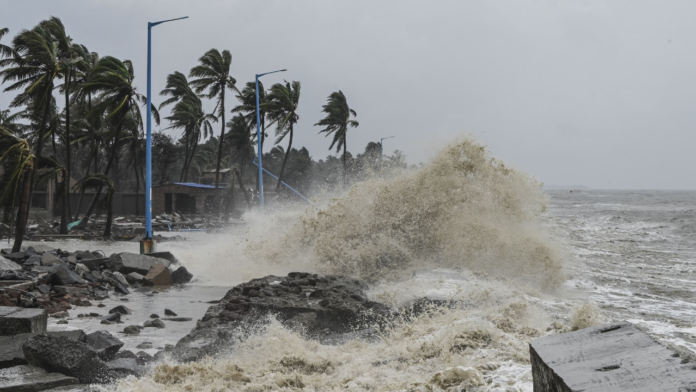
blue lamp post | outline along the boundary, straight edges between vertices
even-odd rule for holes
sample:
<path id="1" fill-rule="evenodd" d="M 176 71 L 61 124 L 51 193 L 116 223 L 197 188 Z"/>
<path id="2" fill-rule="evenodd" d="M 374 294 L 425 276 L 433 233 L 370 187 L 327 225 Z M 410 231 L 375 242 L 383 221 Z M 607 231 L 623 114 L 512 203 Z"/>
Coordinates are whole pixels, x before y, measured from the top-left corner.
<path id="1" fill-rule="evenodd" d="M 156 22 L 148 22 L 148 46 L 147 69 L 147 101 L 146 132 L 146 188 L 145 225 L 146 225 L 144 237 L 140 245 L 140 250 L 141 254 L 147 254 L 156 251 L 156 244 L 152 236 L 152 192 L 151 135 L 152 118 L 151 107 L 151 29 L 155 26 L 167 22 L 189 18 L 188 16 L 184 17 Z"/>
<path id="2" fill-rule="evenodd" d="M 256 104 L 257 126 L 257 134 L 258 156 L 258 172 L 259 186 L 260 204 L 262 211 L 264 208 L 263 182 L 263 178 L 262 174 L 263 170 L 262 161 L 262 145 L 261 138 L 260 119 L 259 96 L 259 87 L 258 82 L 260 77 L 268 74 L 287 71 L 283 68 L 282 70 L 274 71 L 260 74 L 256 74 L 255 82 L 256 84 Z"/>

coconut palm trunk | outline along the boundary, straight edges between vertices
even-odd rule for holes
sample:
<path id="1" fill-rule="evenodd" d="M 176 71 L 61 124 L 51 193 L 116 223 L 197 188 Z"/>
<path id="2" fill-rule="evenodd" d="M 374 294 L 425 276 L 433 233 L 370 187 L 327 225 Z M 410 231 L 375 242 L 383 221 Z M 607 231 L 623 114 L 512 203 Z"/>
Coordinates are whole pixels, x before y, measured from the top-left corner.
<path id="1" fill-rule="evenodd" d="M 225 121 L 225 108 L 224 104 L 225 96 L 225 88 L 222 88 L 220 95 L 221 115 L 222 123 L 218 149 L 216 170 L 215 185 L 216 190 L 219 186 L 219 175 L 221 162 L 222 152 L 222 148 L 224 140 L 225 126 L 226 126 Z"/>
<path id="2" fill-rule="evenodd" d="M 32 187 L 35 170 L 35 166 L 32 159 L 24 168 L 23 181 L 20 201 L 16 224 L 15 241 L 11 252 L 20 252 L 22 243 L 26 230 L 31 200 Z"/>

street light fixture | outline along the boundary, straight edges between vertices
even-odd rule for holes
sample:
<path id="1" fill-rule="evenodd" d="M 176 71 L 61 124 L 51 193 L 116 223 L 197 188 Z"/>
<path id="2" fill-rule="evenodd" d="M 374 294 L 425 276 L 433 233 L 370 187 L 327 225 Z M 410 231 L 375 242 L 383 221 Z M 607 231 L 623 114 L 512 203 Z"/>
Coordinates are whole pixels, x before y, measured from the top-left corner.
<path id="1" fill-rule="evenodd" d="M 256 104 L 257 126 L 257 134 L 258 156 L 258 168 L 259 190 L 261 211 L 264 209 L 263 180 L 262 174 L 263 170 L 262 163 L 262 145 L 261 140 L 260 119 L 259 96 L 259 87 L 258 82 L 260 77 L 268 74 L 287 71 L 283 69 L 281 70 L 273 71 L 260 74 L 256 74 L 255 82 L 256 90 Z"/>
<path id="2" fill-rule="evenodd" d="M 396 136 L 388 136 L 390 137 L 385 137 L 380 139 L 380 146 L 381 150 L 380 159 L 380 172 L 382 171 L 383 167 L 383 150 L 384 152 L 383 145 L 383 140 L 391 138 L 393 138 Z"/>
<path id="3" fill-rule="evenodd" d="M 151 160 L 151 124 L 152 120 L 151 105 L 151 29 L 155 26 L 167 22 L 189 18 L 186 16 L 184 17 L 156 22 L 148 22 L 148 46 L 147 69 L 147 102 L 146 135 L 146 192 L 145 197 L 146 201 L 145 218 L 145 232 L 144 237 L 140 244 L 140 254 L 146 254 L 151 253 L 156 251 L 156 243 L 152 236 L 152 175 L 151 171 L 152 167 Z"/>

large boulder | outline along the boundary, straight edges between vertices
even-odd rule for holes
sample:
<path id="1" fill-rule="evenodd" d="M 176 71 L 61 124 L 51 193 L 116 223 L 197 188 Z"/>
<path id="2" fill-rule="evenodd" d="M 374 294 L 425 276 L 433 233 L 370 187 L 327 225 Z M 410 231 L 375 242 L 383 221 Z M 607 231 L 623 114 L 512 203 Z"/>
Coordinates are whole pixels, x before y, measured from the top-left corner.
<path id="1" fill-rule="evenodd" d="M 119 254 L 112 255 L 109 261 L 106 265 L 110 270 L 119 272 L 126 275 L 132 272 L 136 272 L 142 275 L 146 275 L 154 265 L 163 265 L 168 268 L 171 263 L 168 260 L 151 256 L 124 252 Z"/>
<path id="2" fill-rule="evenodd" d="M 0 369 L 2 369 L 14 366 L 27 364 L 22 348 L 22 344 L 30 338 L 36 335 L 32 333 L 24 333 L 16 335 L 0 337 Z M 48 335 L 55 336 L 64 336 L 75 341 L 85 342 L 86 334 L 81 330 L 76 330 L 72 331 L 61 331 L 47 332 Z"/>
<path id="3" fill-rule="evenodd" d="M 91 348 L 95 350 L 100 358 L 104 360 L 109 360 L 113 358 L 124 344 L 123 342 L 106 331 L 97 331 L 86 335 L 86 342 Z"/>
<path id="4" fill-rule="evenodd" d="M 172 281 L 172 283 L 178 284 L 182 284 L 190 282 L 193 277 L 193 275 L 184 267 L 182 266 L 178 268 L 178 269 L 171 273 Z"/>
<path id="5" fill-rule="evenodd" d="M 97 352 L 84 343 L 74 341 L 64 336 L 56 337 L 45 334 L 39 334 L 27 340 L 22 347 L 24 355 L 28 363 L 42 368 L 50 372 L 56 372 L 78 378 L 82 383 L 99 382 L 106 382 L 113 378 L 113 373 L 109 371 L 104 362 L 97 356 Z"/>
<path id="6" fill-rule="evenodd" d="M 366 291 L 368 287 L 363 281 L 341 276 L 327 276 L 323 277 L 306 273 L 291 273 L 287 277 L 269 276 L 239 285 L 230 290 L 220 302 L 211 306 L 193 331 L 179 341 L 171 354 L 177 359 L 184 361 L 197 360 L 207 355 L 214 355 L 234 344 L 236 334 L 241 330 L 247 330 L 267 323 L 267 315 L 271 314 L 288 327 L 303 331 L 307 336 L 329 343 L 338 341 L 349 334 L 355 334 L 359 331 L 369 334 L 373 332 L 365 327 L 380 322 L 390 314 L 390 309 L 385 305 L 367 300 Z"/>
<path id="7" fill-rule="evenodd" d="M 51 277 L 51 283 L 55 285 L 63 285 L 82 284 L 86 284 L 86 281 L 81 278 L 78 274 L 71 270 L 68 263 L 62 263 L 54 267 L 53 273 Z"/>
<path id="8" fill-rule="evenodd" d="M 57 373 L 50 373 L 45 370 L 38 367 L 27 365 L 22 365 L 0 370 L 0 391 L 5 392 L 23 392 L 46 391 L 50 389 L 52 391 L 57 391 L 60 389 L 52 389 L 68 386 L 76 386 L 78 379 Z M 73 388 L 65 389 L 60 388 L 64 391 L 69 391 L 74 392 Z"/>

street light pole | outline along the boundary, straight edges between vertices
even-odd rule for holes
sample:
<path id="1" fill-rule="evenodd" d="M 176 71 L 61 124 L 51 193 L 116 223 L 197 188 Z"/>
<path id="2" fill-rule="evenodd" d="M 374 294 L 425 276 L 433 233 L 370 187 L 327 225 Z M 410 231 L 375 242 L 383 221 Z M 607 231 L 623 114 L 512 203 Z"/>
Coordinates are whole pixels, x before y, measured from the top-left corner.
<path id="1" fill-rule="evenodd" d="M 381 150 L 380 161 L 380 172 L 382 171 L 383 161 L 383 150 L 384 152 L 383 145 L 383 140 L 391 138 L 393 138 L 396 136 L 388 136 L 390 137 L 385 137 L 380 139 L 380 146 Z"/>
<path id="2" fill-rule="evenodd" d="M 258 82 L 260 77 L 268 74 L 287 71 L 283 68 L 282 70 L 274 71 L 260 74 L 256 74 L 255 82 L 256 96 L 256 106 L 257 128 L 257 135 L 258 157 L 258 175 L 259 185 L 260 207 L 262 211 L 265 207 L 264 205 L 263 184 L 263 179 L 262 172 L 263 174 L 262 157 L 262 145 L 261 138 L 260 119 L 259 96 L 259 84 Z"/>
<path id="3" fill-rule="evenodd" d="M 156 243 L 152 236 L 152 175 L 151 170 L 152 166 L 151 161 L 151 127 L 152 125 L 151 100 L 151 33 L 152 27 L 166 22 L 185 19 L 189 16 L 184 17 L 156 22 L 148 22 L 148 45 L 147 68 L 147 101 L 146 132 L 146 192 L 145 197 L 146 201 L 145 212 L 145 234 L 143 239 L 140 244 L 140 254 L 147 254 L 156 251 Z"/>

